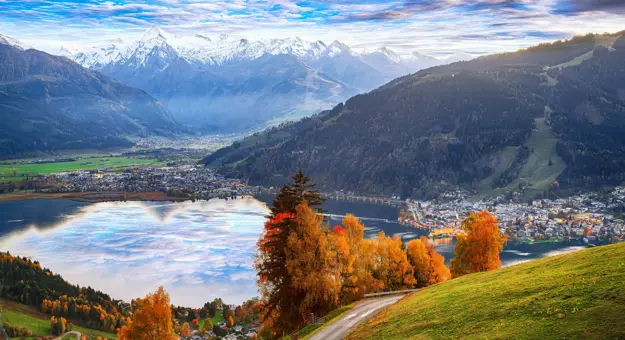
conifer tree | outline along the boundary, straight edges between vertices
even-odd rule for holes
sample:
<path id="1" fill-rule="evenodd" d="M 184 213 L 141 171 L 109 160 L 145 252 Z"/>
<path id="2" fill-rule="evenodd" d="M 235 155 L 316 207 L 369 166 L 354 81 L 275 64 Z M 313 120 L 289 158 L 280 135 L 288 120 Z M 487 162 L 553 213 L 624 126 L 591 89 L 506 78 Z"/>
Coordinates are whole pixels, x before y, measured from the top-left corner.
<path id="1" fill-rule="evenodd" d="M 302 305 L 305 295 L 298 294 L 287 266 L 287 248 L 290 235 L 294 233 L 297 227 L 297 223 L 294 217 L 296 213 L 296 208 L 304 201 L 308 202 L 308 206 L 319 211 L 319 206 L 325 201 L 308 178 L 300 170 L 293 178 L 291 183 L 281 188 L 280 192 L 273 202 L 268 220 L 265 224 L 265 230 L 258 242 L 259 254 L 256 259 L 255 264 L 258 275 L 258 283 L 262 296 L 261 319 L 265 325 L 270 325 L 273 330 L 279 334 L 293 330 L 300 326 L 298 307 Z"/>

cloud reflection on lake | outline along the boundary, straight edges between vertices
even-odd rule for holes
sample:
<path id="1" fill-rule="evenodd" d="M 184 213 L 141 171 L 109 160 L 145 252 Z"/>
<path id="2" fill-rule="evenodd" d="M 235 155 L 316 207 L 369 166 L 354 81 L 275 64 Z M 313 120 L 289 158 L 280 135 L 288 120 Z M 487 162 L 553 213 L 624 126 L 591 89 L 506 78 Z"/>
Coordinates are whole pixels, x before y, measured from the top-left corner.
<path id="1" fill-rule="evenodd" d="M 251 197 L 232 201 L 216 200 L 194 203 L 101 203 L 80 207 L 72 217 L 64 220 L 54 227 L 41 231 L 33 227 L 0 239 L 0 249 L 38 260 L 70 282 L 99 289 L 116 298 L 127 300 L 142 296 L 162 285 L 168 290 L 174 304 L 197 307 L 216 297 L 221 297 L 228 303 L 238 303 L 257 295 L 253 258 L 264 221 L 264 215 L 268 213 L 267 206 Z"/>

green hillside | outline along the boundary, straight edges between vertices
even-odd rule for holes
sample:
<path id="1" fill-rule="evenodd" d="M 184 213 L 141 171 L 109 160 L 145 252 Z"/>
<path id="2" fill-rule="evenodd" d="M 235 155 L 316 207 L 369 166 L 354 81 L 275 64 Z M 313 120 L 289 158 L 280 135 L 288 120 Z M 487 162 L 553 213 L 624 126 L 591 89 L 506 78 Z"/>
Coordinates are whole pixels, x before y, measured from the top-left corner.
<path id="1" fill-rule="evenodd" d="M 436 339 L 445 338 L 494 339 L 624 339 L 625 332 L 625 243 L 588 249 L 565 255 L 538 260 L 494 271 L 468 275 L 420 291 L 410 295 L 354 330 L 348 339 Z"/>
<path id="2" fill-rule="evenodd" d="M 33 339 L 39 336 L 52 336 L 50 325 L 50 316 L 43 314 L 33 307 L 6 300 L 0 299 L 0 323 L 8 322 L 13 326 L 28 328 L 33 334 Z M 73 325 L 73 330 L 85 335 L 88 340 L 97 340 L 97 337 L 112 339 L 117 339 L 116 334 L 95 330 L 83 327 L 77 325 Z M 13 339 L 20 339 L 18 338 L 10 338 Z"/>

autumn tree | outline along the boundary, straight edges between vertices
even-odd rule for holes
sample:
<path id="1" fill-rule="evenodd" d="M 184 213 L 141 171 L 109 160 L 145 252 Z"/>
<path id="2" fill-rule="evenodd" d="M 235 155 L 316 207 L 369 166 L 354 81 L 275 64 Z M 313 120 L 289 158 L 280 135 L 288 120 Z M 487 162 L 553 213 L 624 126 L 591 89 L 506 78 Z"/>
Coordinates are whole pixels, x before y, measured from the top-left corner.
<path id="1" fill-rule="evenodd" d="M 241 306 L 236 306 L 234 314 L 235 316 L 238 321 L 242 321 L 245 316 L 245 312 Z"/>
<path id="2" fill-rule="evenodd" d="M 373 253 L 375 264 L 373 271 L 373 276 L 383 284 L 384 289 L 389 290 L 394 290 L 412 288 L 416 282 L 413 272 L 413 269 L 408 260 L 406 253 L 403 249 L 401 240 L 398 236 L 390 237 L 386 236 L 383 232 L 379 232 L 377 239 L 373 240 Z"/>
<path id="3" fill-rule="evenodd" d="M 444 257 L 436 252 L 433 245 L 428 238 L 423 236 L 419 239 L 411 240 L 407 245 L 406 251 L 408 255 L 408 258 L 413 267 L 414 272 L 414 276 L 417 282 L 417 287 L 423 287 L 442 282 L 451 278 L 450 270 L 444 263 Z"/>
<path id="4" fill-rule="evenodd" d="M 188 322 L 185 322 L 182 327 L 181 332 L 181 336 L 187 337 L 191 336 L 192 333 L 191 332 L 190 326 Z"/>
<path id="5" fill-rule="evenodd" d="M 56 335 L 61 335 L 65 333 L 66 331 L 67 320 L 65 318 L 61 317 L 57 318 L 53 316 L 52 315 L 50 322 L 51 329 L 53 334 Z"/>
<path id="6" fill-rule="evenodd" d="M 232 316 L 230 316 L 227 318 L 226 325 L 228 328 L 232 328 L 234 325 L 235 324 L 234 319 Z"/>
<path id="7" fill-rule="evenodd" d="M 296 329 L 302 322 L 299 310 L 299 306 L 304 302 L 305 294 L 299 293 L 287 264 L 287 252 L 289 239 L 297 227 L 295 216 L 297 207 L 304 201 L 308 202 L 308 206 L 313 209 L 317 209 L 324 201 L 318 192 L 314 189 L 315 185 L 310 183 L 310 179 L 300 171 L 293 178 L 291 183 L 281 188 L 280 192 L 272 203 L 271 212 L 265 225 L 264 232 L 258 242 L 259 254 L 254 262 L 258 275 L 258 285 L 262 296 L 261 305 L 261 320 L 265 326 L 271 325 L 272 329 L 279 334 Z"/>
<path id="8" fill-rule="evenodd" d="M 332 234 L 327 227 L 323 227 L 323 217 L 312 210 L 305 200 L 297 207 L 295 217 L 295 229 L 288 239 L 286 252 L 287 256 L 287 268 L 292 279 L 295 296 L 304 298 L 298 306 L 299 317 L 298 322 L 304 322 L 310 314 L 323 315 L 332 310 L 339 302 L 341 287 L 340 273 L 337 260 L 336 244 Z"/>
<path id="9" fill-rule="evenodd" d="M 451 272 L 453 277 L 458 277 L 470 273 L 486 271 L 492 270 L 500 268 L 501 264 L 499 254 L 503 250 L 503 246 L 506 241 L 506 236 L 501 234 L 498 225 L 497 219 L 490 213 L 486 210 L 479 212 L 472 212 L 462 223 L 462 229 L 465 235 L 458 235 L 454 253 L 454 257 L 451 261 Z"/>
<path id="10" fill-rule="evenodd" d="M 203 327 L 206 331 L 210 331 L 213 330 L 213 326 L 212 322 L 210 318 L 206 318 L 204 321 L 204 327 Z"/>
<path id="11" fill-rule="evenodd" d="M 173 326 L 172 315 L 169 296 L 165 291 L 163 287 L 160 287 L 154 294 L 148 294 L 145 298 L 135 300 L 136 307 L 134 311 L 133 318 L 124 326 L 119 329 L 117 333 L 119 340 L 172 340 L 176 338 L 173 331 Z"/>
<path id="12" fill-rule="evenodd" d="M 363 297 L 365 293 L 378 290 L 382 288 L 381 283 L 373 278 L 372 271 L 374 264 L 373 257 L 371 253 L 373 242 L 364 240 L 364 226 L 353 214 L 348 214 L 342 221 L 343 226 L 335 226 L 333 229 L 337 239 L 337 250 L 339 254 L 339 269 L 341 273 L 342 281 L 342 288 L 341 297 L 344 303 L 347 303 Z"/>

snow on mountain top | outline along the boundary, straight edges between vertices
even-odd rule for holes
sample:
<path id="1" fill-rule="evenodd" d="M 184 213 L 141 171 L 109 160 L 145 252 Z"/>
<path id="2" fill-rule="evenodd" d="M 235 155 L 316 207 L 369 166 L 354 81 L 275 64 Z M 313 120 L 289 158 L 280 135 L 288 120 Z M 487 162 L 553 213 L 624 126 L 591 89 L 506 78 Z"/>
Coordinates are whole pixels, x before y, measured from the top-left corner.
<path id="1" fill-rule="evenodd" d="M 164 31 L 159 27 L 155 25 L 152 26 L 152 27 L 145 31 L 140 39 L 141 40 L 146 41 L 154 39 L 164 40 L 162 41 L 170 40 L 174 37 Z"/>
<path id="2" fill-rule="evenodd" d="M 352 50 L 346 45 L 336 40 L 335 40 L 328 46 L 324 54 L 330 57 L 334 57 L 343 54 L 343 53 L 352 54 Z"/>
<path id="3" fill-rule="evenodd" d="M 100 67 L 112 62 L 132 59 L 134 63 L 142 64 L 155 49 L 160 55 L 172 58 L 180 57 L 192 63 L 217 66 L 236 61 L 253 60 L 261 57 L 266 54 L 274 55 L 287 54 L 295 56 L 303 60 L 316 60 L 323 57 L 336 57 L 344 54 L 358 56 L 381 54 L 394 63 L 398 63 L 436 59 L 416 52 L 408 56 L 399 54 L 389 48 L 383 47 L 358 53 L 342 42 L 334 40 L 329 46 L 322 41 L 308 41 L 296 36 L 287 38 L 252 40 L 237 38 L 222 34 L 214 40 L 203 34 L 197 34 L 186 36 L 173 35 L 156 26 L 152 26 L 141 35 L 138 40 L 127 46 L 123 45 L 121 41 L 112 41 L 107 44 L 78 53 L 69 49 L 71 58 L 87 67 L 95 66 Z M 467 57 L 454 56 L 454 60 L 468 60 Z M 67 51 L 60 51 L 61 55 L 67 54 Z"/>
<path id="4" fill-rule="evenodd" d="M 383 55 L 390 60 L 394 62 L 398 63 L 402 61 L 402 57 L 394 51 L 386 47 L 382 47 L 372 50 L 366 50 L 362 52 L 362 56 L 381 54 Z"/>
<path id="5" fill-rule="evenodd" d="M 0 44 L 8 45 L 19 49 L 24 50 L 32 49 L 32 47 L 26 44 L 25 44 L 18 40 L 4 35 L 0 34 Z"/>

